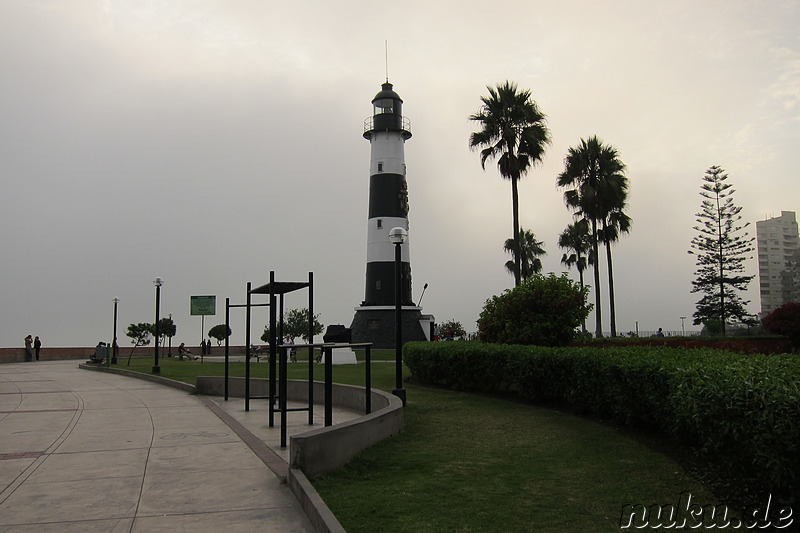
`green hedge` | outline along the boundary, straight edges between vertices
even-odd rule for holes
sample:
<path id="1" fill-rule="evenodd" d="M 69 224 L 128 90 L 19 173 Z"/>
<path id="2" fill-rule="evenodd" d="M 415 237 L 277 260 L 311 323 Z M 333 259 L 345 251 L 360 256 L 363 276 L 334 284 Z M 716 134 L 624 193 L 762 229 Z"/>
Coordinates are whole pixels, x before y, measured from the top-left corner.
<path id="1" fill-rule="evenodd" d="M 735 476 L 753 478 L 758 489 L 771 491 L 791 501 L 800 501 L 797 494 L 800 489 L 800 361 L 792 355 L 744 355 L 713 349 L 692 350 L 630 346 L 561 348 L 488 344 L 476 342 L 442 342 L 438 343 L 407 343 L 402 355 L 415 380 L 427 384 L 474 392 L 511 393 L 533 402 L 565 402 L 576 411 L 627 424 L 656 428 L 716 459 L 729 463 Z"/>

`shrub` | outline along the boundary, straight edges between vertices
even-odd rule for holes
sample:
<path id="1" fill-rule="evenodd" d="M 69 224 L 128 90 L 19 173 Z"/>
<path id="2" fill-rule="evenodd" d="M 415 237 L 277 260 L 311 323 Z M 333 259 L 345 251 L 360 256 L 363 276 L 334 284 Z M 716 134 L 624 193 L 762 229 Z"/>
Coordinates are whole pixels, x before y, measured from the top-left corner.
<path id="1" fill-rule="evenodd" d="M 779 335 L 784 335 L 789 338 L 796 352 L 800 347 L 800 303 L 796 302 L 789 302 L 777 308 L 767 315 L 763 320 L 763 324 L 765 329 L 770 332 Z"/>
<path id="2" fill-rule="evenodd" d="M 519 286 L 487 300 L 478 320 L 478 334 L 481 341 L 491 343 L 554 346 L 562 346 L 571 342 L 576 334 L 576 330 L 589 313 L 591 306 L 586 303 L 588 288 L 582 289 L 564 274 L 558 277 L 551 272 L 548 276 L 536 274 L 523 281 Z"/>

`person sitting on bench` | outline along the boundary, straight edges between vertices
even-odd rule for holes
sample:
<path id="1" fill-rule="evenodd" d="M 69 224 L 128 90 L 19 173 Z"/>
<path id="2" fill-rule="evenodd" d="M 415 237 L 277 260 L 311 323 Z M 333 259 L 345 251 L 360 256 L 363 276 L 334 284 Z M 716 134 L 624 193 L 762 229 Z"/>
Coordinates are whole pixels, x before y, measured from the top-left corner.
<path id="1" fill-rule="evenodd" d="M 196 360 L 196 357 L 194 357 L 189 349 L 185 347 L 185 343 L 181 343 L 178 348 L 180 357 L 181 356 L 187 356 L 189 360 Z"/>
<path id="2" fill-rule="evenodd" d="M 100 341 L 97 345 L 95 349 L 95 353 L 90 356 L 90 362 L 95 363 L 101 363 L 105 361 L 106 355 L 106 342 Z"/>

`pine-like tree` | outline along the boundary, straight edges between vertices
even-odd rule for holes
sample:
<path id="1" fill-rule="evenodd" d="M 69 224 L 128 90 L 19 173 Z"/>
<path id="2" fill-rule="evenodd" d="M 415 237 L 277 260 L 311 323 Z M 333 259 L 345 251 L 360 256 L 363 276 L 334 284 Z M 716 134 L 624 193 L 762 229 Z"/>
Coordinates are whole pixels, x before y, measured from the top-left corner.
<path id="1" fill-rule="evenodd" d="M 724 336 L 726 322 L 731 320 L 744 321 L 749 315 L 745 307 L 750 301 L 743 301 L 736 292 L 746 289 L 753 276 L 744 274 L 744 262 L 753 250 L 752 244 L 753 240 L 744 229 L 750 224 L 739 225 L 741 207 L 736 206 L 732 197 L 734 191 L 731 184 L 725 182 L 729 178 L 719 166 L 711 166 L 703 177 L 701 211 L 696 214 L 698 225 L 693 228 L 698 234 L 691 240 L 691 249 L 688 253 L 697 257 L 697 266 L 692 292 L 700 292 L 704 295 L 697 303 L 696 311 L 693 315 L 695 325 L 716 322 L 720 324 Z"/>

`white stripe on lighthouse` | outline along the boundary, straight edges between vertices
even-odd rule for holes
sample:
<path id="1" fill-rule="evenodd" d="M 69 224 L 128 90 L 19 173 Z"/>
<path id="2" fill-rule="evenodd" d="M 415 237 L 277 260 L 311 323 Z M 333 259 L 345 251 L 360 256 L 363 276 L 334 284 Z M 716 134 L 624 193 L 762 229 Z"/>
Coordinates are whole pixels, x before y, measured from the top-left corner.
<path id="1" fill-rule="evenodd" d="M 395 227 L 402 227 L 408 231 L 408 219 L 400 217 L 377 217 L 368 220 L 368 235 L 367 262 L 394 262 L 395 258 L 394 244 L 389 241 L 389 231 Z M 402 262 L 410 262 L 409 245 L 409 238 L 407 237 L 405 243 L 401 245 L 401 258 Z M 378 221 L 380 221 L 380 229 L 378 226 Z"/>
<path id="2" fill-rule="evenodd" d="M 404 160 L 404 140 L 399 132 L 374 132 L 370 139 L 371 147 L 370 176 L 383 173 L 391 173 L 405 175 L 406 171 Z"/>

